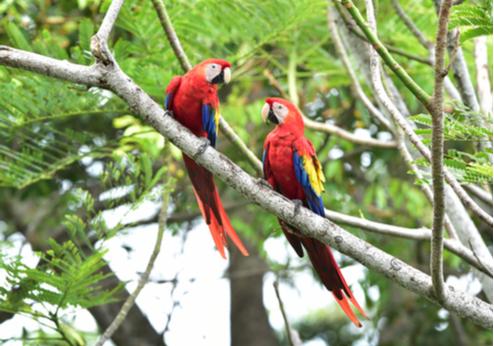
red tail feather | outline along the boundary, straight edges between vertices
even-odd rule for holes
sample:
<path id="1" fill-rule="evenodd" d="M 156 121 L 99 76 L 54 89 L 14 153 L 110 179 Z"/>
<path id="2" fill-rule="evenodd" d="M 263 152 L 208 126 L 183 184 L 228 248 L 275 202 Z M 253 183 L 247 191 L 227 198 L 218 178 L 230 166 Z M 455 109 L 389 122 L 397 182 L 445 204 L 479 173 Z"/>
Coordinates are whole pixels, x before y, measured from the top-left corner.
<path id="1" fill-rule="evenodd" d="M 361 324 L 353 312 L 348 302 L 349 299 L 362 315 L 363 317 L 367 318 L 367 316 L 354 297 L 343 276 L 338 265 L 335 260 L 331 251 L 330 247 L 312 238 L 300 238 L 303 244 L 315 269 L 319 276 L 325 287 L 332 292 L 336 300 L 342 309 L 349 318 L 357 327 L 361 327 Z"/>
<path id="2" fill-rule="evenodd" d="M 193 186 L 194 191 L 202 216 L 208 225 L 216 247 L 223 258 L 226 258 L 224 248 L 227 246 L 226 233 L 244 256 L 248 256 L 248 252 L 231 225 L 230 221 L 223 207 L 211 173 L 204 168 L 198 165 L 191 159 L 184 155 L 184 162 Z"/>

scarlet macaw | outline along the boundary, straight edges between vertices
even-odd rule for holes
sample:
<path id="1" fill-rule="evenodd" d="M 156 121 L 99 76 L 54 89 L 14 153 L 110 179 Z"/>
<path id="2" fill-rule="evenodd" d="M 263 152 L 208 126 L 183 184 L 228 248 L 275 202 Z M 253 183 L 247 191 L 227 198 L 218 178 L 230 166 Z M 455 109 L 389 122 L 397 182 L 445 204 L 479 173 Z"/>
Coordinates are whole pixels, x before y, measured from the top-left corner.
<path id="1" fill-rule="evenodd" d="M 280 98 L 267 98 L 262 110 L 262 117 L 265 122 L 270 121 L 277 125 L 274 130 L 269 133 L 265 141 L 262 159 L 263 163 L 264 176 L 273 189 L 290 199 L 300 201 L 303 205 L 324 218 L 325 212 L 321 195 L 324 190 L 325 179 L 321 165 L 317 158 L 313 145 L 304 135 L 304 124 L 302 116 L 297 107 L 288 101 Z M 345 313 L 356 326 L 360 327 L 361 323 L 355 315 L 348 302 L 349 299 L 365 318 L 365 313 L 352 294 L 334 258 L 329 246 L 313 238 L 304 236 L 279 219 L 280 225 L 286 237 L 298 255 L 303 258 L 303 247 L 307 252 L 310 259 L 323 284 L 333 295 L 338 303 Z"/>
<path id="2" fill-rule="evenodd" d="M 230 63 L 224 60 L 216 59 L 207 59 L 194 67 L 184 75 L 173 77 L 166 89 L 165 109 L 171 111 L 175 119 L 197 136 L 208 138 L 211 145 L 215 146 L 220 115 L 219 110 L 219 100 L 217 94 L 217 84 L 230 81 L 231 75 Z M 225 259 L 226 233 L 243 255 L 247 256 L 248 252 L 235 232 L 223 207 L 211 173 L 203 167 L 198 165 L 190 158 L 184 154 L 183 159 L 193 186 L 194 193 L 203 217 L 208 225 L 217 249 Z"/>

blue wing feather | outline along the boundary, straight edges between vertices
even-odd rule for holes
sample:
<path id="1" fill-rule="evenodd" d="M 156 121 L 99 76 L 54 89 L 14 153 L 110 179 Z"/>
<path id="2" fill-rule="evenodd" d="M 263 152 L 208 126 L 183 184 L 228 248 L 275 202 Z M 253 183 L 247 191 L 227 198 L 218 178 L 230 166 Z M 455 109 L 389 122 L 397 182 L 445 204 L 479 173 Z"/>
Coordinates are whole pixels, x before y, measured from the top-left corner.
<path id="1" fill-rule="evenodd" d="M 166 94 L 164 104 L 164 106 L 166 110 L 170 110 L 170 104 L 173 97 L 173 93 L 168 93 L 170 94 Z"/>
<path id="2" fill-rule="evenodd" d="M 324 205 L 321 196 L 318 194 L 316 192 L 310 183 L 308 175 L 303 165 L 303 161 L 296 150 L 294 150 L 293 157 L 293 163 L 296 177 L 298 181 L 302 186 L 305 193 L 307 206 L 314 212 L 319 215 L 325 216 Z"/>
<path id="3" fill-rule="evenodd" d="M 202 124 L 203 128 L 208 134 L 208 138 L 212 146 L 214 147 L 216 142 L 216 128 L 215 117 L 214 119 L 215 113 L 214 115 L 215 110 L 208 104 L 203 104 L 202 107 Z"/>
<path id="4" fill-rule="evenodd" d="M 170 104 L 173 97 L 173 93 L 167 93 L 165 97 L 164 106 L 166 110 L 170 110 Z"/>

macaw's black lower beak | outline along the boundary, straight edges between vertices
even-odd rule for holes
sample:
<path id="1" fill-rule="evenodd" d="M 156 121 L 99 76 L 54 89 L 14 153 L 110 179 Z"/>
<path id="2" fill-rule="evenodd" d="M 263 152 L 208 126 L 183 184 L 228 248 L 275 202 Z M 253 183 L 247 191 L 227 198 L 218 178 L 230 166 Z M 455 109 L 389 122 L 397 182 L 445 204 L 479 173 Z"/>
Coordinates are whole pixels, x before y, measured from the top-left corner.
<path id="1" fill-rule="evenodd" d="M 217 84 L 224 83 L 225 81 L 224 74 L 224 70 L 222 70 L 217 76 L 212 79 L 211 83 L 213 84 Z"/>
<path id="2" fill-rule="evenodd" d="M 275 124 L 279 124 L 279 120 L 278 119 L 274 113 L 272 109 L 270 109 L 268 115 L 267 119 L 273 123 Z"/>

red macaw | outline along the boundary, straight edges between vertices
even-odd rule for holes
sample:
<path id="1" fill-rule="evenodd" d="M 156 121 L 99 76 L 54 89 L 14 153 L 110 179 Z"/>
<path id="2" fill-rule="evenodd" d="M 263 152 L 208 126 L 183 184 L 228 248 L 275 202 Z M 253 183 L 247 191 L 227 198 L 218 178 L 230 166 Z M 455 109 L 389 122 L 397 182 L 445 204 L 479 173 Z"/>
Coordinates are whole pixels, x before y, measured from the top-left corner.
<path id="1" fill-rule="evenodd" d="M 274 189 L 288 198 L 294 200 L 301 201 L 303 205 L 324 218 L 325 212 L 321 195 L 324 190 L 325 179 L 321 165 L 317 158 L 313 145 L 304 135 L 304 123 L 300 111 L 290 102 L 280 98 L 267 98 L 262 110 L 262 116 L 265 122 L 270 121 L 278 125 L 269 133 L 264 143 L 263 162 L 264 177 Z M 298 255 L 303 258 L 303 247 L 307 252 L 310 259 L 323 284 L 333 295 L 338 303 L 345 313 L 356 326 L 361 327 L 361 323 L 355 315 L 348 302 L 349 299 L 365 318 L 365 313 L 354 297 L 345 280 L 334 258 L 329 246 L 313 238 L 304 236 L 279 219 L 280 225 L 286 237 Z"/>
<path id="2" fill-rule="evenodd" d="M 166 89 L 165 109 L 171 111 L 175 119 L 197 136 L 208 138 L 211 145 L 215 146 L 220 115 L 219 110 L 219 100 L 217 94 L 217 84 L 230 81 L 231 77 L 230 63 L 224 60 L 216 59 L 207 59 L 194 67 L 184 75 L 173 77 Z M 183 159 L 193 186 L 194 193 L 203 217 L 208 225 L 217 249 L 225 259 L 226 233 L 243 255 L 247 256 L 248 252 L 231 225 L 230 221 L 223 207 L 211 173 L 184 154 Z"/>

